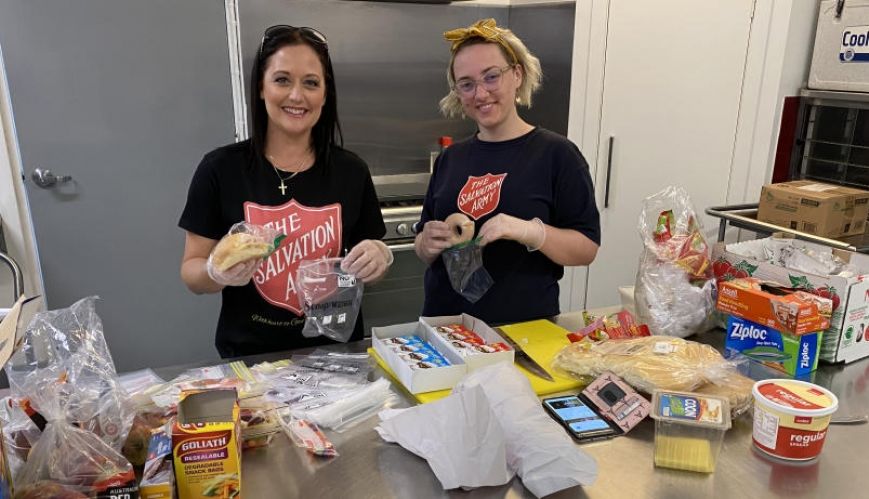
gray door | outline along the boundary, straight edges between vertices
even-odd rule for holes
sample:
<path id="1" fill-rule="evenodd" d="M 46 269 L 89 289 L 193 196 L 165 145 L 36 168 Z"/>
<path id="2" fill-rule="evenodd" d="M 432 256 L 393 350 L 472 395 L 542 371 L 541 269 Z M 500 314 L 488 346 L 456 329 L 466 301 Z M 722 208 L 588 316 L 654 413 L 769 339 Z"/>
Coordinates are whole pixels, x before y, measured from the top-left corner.
<path id="1" fill-rule="evenodd" d="M 71 3 L 46 0 L 0 0 L 0 42 L 5 60 L 15 120 L 49 309 L 65 307 L 81 297 L 96 294 L 103 299 L 96 305 L 118 370 L 217 358 L 213 340 L 219 305 L 218 296 L 194 296 L 186 290 L 178 275 L 184 234 L 176 225 L 193 171 L 205 151 L 233 140 L 233 120 L 224 3 L 216 0 L 77 0 Z M 72 181 L 40 189 L 29 178 L 36 167 L 72 177 Z"/>

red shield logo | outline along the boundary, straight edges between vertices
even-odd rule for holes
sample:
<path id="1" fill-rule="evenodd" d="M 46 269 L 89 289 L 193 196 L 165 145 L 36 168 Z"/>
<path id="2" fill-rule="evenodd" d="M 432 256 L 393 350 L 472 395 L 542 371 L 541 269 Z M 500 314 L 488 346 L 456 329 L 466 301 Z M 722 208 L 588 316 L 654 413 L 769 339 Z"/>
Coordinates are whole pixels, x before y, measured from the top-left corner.
<path id="1" fill-rule="evenodd" d="M 457 199 L 457 205 L 460 211 L 466 214 L 474 220 L 478 220 L 482 217 L 494 211 L 499 205 L 501 190 L 506 177 L 507 173 L 497 175 L 487 174 L 481 177 L 469 176 L 466 183 L 459 192 Z"/>
<path id="2" fill-rule="evenodd" d="M 302 314 L 296 283 L 296 274 L 300 263 L 305 260 L 314 260 L 340 256 L 342 245 L 341 207 L 338 203 L 322 207 L 307 207 L 293 200 L 281 206 L 264 206 L 249 202 L 244 205 L 246 221 L 254 224 L 275 227 L 287 236 L 274 253 L 263 262 L 253 277 L 254 285 L 261 296 L 271 304 L 291 311 L 298 315 Z"/>

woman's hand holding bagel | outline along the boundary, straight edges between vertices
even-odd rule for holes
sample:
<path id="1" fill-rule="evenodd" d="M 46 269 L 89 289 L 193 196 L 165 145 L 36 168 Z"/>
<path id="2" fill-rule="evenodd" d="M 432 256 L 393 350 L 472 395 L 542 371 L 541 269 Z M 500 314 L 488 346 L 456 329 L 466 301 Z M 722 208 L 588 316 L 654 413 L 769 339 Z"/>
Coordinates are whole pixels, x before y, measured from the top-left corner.
<path id="1" fill-rule="evenodd" d="M 430 264 L 446 249 L 460 243 L 468 241 L 474 237 L 474 222 L 465 215 L 460 213 L 454 213 L 442 221 L 433 220 L 426 223 L 416 239 L 416 250 L 419 257 Z"/>

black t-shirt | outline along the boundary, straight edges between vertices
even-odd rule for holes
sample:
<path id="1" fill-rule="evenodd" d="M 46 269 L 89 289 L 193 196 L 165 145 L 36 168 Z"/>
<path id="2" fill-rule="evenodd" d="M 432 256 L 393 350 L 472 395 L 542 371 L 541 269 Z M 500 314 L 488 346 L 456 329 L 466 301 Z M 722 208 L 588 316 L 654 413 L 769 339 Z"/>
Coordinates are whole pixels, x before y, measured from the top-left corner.
<path id="1" fill-rule="evenodd" d="M 500 212 L 525 220 L 536 217 L 550 226 L 577 230 L 596 243 L 600 242 L 599 214 L 595 204 L 594 192 L 587 163 L 576 146 L 566 138 L 544 129 L 536 128 L 523 136 L 503 142 L 486 142 L 474 137 L 455 144 L 444 151 L 439 158 L 425 198 L 422 221 L 443 220 L 452 213 L 463 212 L 475 221 L 476 231 L 487 221 Z M 471 303 L 452 289 L 442 258 L 437 258 L 426 272 L 424 315 L 431 316 L 467 313 L 495 325 L 552 316 L 559 314 L 559 280 L 563 275 L 563 267 L 553 262 L 541 252 L 529 252 L 524 245 L 511 240 L 497 240 L 483 248 L 483 264 L 495 283 L 476 303 Z"/>
<path id="2" fill-rule="evenodd" d="M 249 140 L 219 148 L 205 155 L 192 179 L 185 208 L 179 222 L 180 227 L 190 232 L 215 240 L 221 239 L 235 222 L 245 221 L 261 225 L 273 225 L 287 235 L 275 252 L 265 260 L 247 286 L 226 286 L 222 292 L 222 303 L 215 343 L 222 358 L 291 349 L 330 343 L 327 337 L 306 338 L 301 335 L 304 320 L 295 287 L 296 271 L 301 261 L 343 256 L 363 239 L 381 239 L 386 232 L 370 173 L 364 161 L 353 153 L 338 147 L 332 148 L 330 165 L 324 165 L 319 157 L 313 167 L 285 181 L 287 193 L 282 195 L 278 174 L 267 160 L 253 152 Z M 360 312 L 351 340 L 362 339 L 364 329 Z"/>

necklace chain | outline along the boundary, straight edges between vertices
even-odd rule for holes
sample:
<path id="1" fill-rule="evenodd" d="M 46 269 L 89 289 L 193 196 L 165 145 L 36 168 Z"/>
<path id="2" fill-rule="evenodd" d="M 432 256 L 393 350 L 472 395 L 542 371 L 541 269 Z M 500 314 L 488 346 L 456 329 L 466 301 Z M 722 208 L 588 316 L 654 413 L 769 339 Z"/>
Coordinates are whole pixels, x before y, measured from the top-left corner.
<path id="1" fill-rule="evenodd" d="M 286 190 L 287 188 L 285 182 L 290 180 L 300 173 L 311 149 L 307 149 L 301 160 L 297 166 L 295 171 L 291 172 L 289 176 L 285 178 L 281 176 L 280 171 L 284 171 L 278 169 L 275 164 L 276 163 L 275 158 L 271 155 L 267 155 L 276 174 L 280 181 L 278 189 L 281 191 L 282 195 L 286 195 Z"/>

